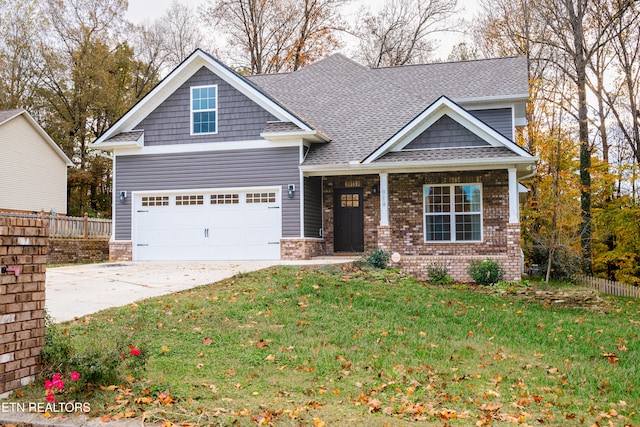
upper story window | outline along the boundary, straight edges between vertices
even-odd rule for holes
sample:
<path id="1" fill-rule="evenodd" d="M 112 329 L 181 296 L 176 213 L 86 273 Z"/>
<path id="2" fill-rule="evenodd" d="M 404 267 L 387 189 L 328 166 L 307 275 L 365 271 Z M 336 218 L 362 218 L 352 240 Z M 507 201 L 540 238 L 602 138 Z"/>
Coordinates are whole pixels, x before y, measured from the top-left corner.
<path id="1" fill-rule="evenodd" d="M 428 185 L 424 187 L 425 241 L 457 242 L 482 241 L 482 197 L 480 184 L 464 184 L 462 185 Z"/>
<path id="2" fill-rule="evenodd" d="M 191 87 L 191 135 L 206 134 L 212 134 L 217 133 L 217 85 L 205 86 Z"/>

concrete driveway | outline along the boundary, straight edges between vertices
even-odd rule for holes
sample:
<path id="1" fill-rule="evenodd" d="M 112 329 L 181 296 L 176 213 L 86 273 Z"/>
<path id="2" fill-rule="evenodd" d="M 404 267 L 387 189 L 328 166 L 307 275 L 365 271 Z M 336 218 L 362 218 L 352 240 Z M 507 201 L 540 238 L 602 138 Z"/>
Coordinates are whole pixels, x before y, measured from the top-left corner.
<path id="1" fill-rule="evenodd" d="M 243 261 L 227 262 L 217 261 L 195 262 L 133 262 L 92 264 L 50 268 L 46 271 L 46 309 L 55 322 L 62 322 L 88 315 L 107 308 L 126 305 L 142 299 L 171 293 L 222 280 L 241 272 L 253 271 L 276 265 L 307 265 L 348 262 L 349 259 L 337 259 L 289 262 L 279 261 Z"/>

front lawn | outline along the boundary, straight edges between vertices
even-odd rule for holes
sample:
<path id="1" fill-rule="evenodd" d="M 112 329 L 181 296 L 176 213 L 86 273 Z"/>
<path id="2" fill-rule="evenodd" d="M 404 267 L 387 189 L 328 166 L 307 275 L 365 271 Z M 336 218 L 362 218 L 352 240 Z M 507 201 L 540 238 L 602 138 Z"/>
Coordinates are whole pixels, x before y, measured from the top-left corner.
<path id="1" fill-rule="evenodd" d="M 431 425 L 610 425 L 640 425 L 640 305 L 637 300 L 607 298 L 606 313 L 579 308 L 562 308 L 521 298 L 513 293 L 497 293 L 460 286 L 438 287 L 421 283 L 394 271 L 362 271 L 352 266 L 311 268 L 278 267 L 235 277 L 226 281 L 100 313 L 64 326 L 77 354 L 117 347 L 127 361 L 131 359 L 129 344 L 147 357 L 146 371 L 121 371 L 121 380 L 91 386 L 72 396 L 76 401 L 91 402 L 91 414 L 105 420 L 136 416 L 152 422 L 170 421 L 196 425 L 410 425 L 419 420 Z M 20 392 L 22 400 L 44 399 L 42 381 Z M 76 358 L 83 365 L 87 359 Z M 59 369 L 76 369 L 71 365 Z"/>

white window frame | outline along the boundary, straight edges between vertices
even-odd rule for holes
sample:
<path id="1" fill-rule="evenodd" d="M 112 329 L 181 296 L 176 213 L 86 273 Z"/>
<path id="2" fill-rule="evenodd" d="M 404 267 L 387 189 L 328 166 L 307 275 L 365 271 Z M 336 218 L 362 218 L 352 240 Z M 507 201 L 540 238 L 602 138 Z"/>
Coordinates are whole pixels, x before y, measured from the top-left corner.
<path id="1" fill-rule="evenodd" d="M 192 136 L 207 135 L 217 134 L 219 129 L 218 122 L 219 115 L 218 106 L 218 97 L 219 99 L 218 85 L 204 85 L 200 86 L 194 86 L 190 87 L 190 133 Z M 215 108 L 193 110 L 193 97 L 194 89 L 202 89 L 205 88 L 215 88 Z M 194 132 L 194 114 L 202 112 L 215 112 L 215 132 Z"/>
<path id="2" fill-rule="evenodd" d="M 484 219 L 483 216 L 484 209 L 483 196 L 483 188 L 482 183 L 475 182 L 473 183 L 436 184 L 425 184 L 422 189 L 423 211 L 423 238 L 425 243 L 467 243 L 480 242 L 484 241 L 483 228 Z M 448 187 L 450 198 L 450 210 L 449 212 L 451 229 L 450 230 L 450 240 L 427 240 L 427 216 L 441 216 L 448 213 L 437 213 L 430 214 L 426 212 L 426 202 L 425 191 L 427 187 Z M 480 212 L 455 212 L 455 187 L 462 187 L 464 186 L 478 186 L 480 191 Z M 456 240 L 456 216 L 470 214 L 479 215 L 480 219 L 480 240 Z"/>

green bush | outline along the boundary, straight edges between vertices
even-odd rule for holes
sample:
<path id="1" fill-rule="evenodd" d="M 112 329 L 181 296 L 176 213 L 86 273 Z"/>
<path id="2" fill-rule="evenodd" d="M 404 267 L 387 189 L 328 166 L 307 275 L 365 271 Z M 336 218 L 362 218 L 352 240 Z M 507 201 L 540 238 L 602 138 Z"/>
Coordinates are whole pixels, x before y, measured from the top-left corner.
<path id="1" fill-rule="evenodd" d="M 473 260 L 469 265 L 467 272 L 474 282 L 480 285 L 486 286 L 494 284 L 502 280 L 504 276 L 505 272 L 499 262 L 498 262 L 489 258 L 483 261 Z"/>
<path id="2" fill-rule="evenodd" d="M 427 266 L 427 272 L 428 278 L 430 283 L 438 285 L 447 285 L 453 283 L 453 279 L 448 273 L 446 266 L 438 263 L 432 263 Z"/>
<path id="3" fill-rule="evenodd" d="M 364 263 L 369 266 L 375 268 L 382 269 L 386 269 L 389 263 L 390 257 L 390 253 L 383 250 L 379 248 L 373 252 L 368 254 L 364 255 Z"/>

